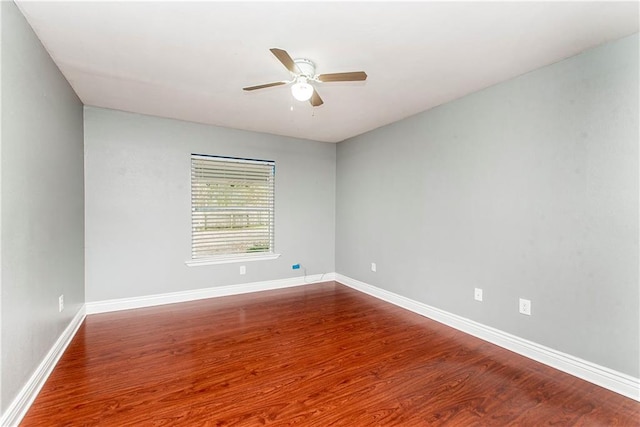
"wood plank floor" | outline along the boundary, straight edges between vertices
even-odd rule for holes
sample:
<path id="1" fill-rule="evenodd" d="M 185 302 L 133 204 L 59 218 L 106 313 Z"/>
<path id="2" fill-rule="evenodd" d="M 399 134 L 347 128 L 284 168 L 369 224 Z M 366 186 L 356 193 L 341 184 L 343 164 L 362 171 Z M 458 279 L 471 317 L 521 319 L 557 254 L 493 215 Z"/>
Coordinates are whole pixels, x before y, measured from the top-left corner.
<path id="1" fill-rule="evenodd" d="M 26 426 L 164 426 L 168 425 L 205 426 L 399 426 L 464 425 L 498 426 L 581 425 L 591 426 L 640 425 L 640 403 L 601 388 L 336 283 L 331 282 L 281 290 L 88 316 L 21 425 Z"/>

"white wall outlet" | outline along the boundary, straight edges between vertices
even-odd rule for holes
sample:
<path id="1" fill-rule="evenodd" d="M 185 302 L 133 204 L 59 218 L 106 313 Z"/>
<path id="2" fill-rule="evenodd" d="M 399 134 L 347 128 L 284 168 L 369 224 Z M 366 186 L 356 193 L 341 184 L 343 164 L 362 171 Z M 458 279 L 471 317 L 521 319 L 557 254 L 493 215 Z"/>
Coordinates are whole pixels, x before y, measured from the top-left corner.
<path id="1" fill-rule="evenodd" d="M 241 275 L 245 275 L 246 273 L 246 266 L 242 265 L 241 265 L 239 269 L 240 276 Z"/>
<path id="2" fill-rule="evenodd" d="M 474 288 L 474 299 L 477 301 L 483 301 L 483 290 L 480 288 Z"/>
<path id="3" fill-rule="evenodd" d="M 64 308 L 64 295 L 60 295 L 58 301 L 59 307 L 58 305 L 59 311 L 60 312 L 62 312 Z"/>
<path id="4" fill-rule="evenodd" d="M 371 266 L 371 270 L 372 272 L 376 272 L 377 271 L 377 267 L 376 263 L 373 263 L 372 261 Z"/>
<path id="5" fill-rule="evenodd" d="M 531 301 L 526 299 L 520 298 L 519 301 L 519 312 L 522 314 L 527 315 L 531 315 Z"/>

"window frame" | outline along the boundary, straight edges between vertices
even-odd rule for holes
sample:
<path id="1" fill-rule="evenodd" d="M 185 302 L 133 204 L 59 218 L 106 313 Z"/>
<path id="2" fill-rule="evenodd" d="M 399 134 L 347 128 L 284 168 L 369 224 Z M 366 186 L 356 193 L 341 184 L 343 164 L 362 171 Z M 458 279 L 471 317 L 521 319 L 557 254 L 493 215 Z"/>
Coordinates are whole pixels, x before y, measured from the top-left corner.
<path id="1" fill-rule="evenodd" d="M 190 227 L 191 231 L 190 236 L 191 254 L 190 259 L 184 262 L 189 266 L 193 266 L 219 264 L 256 261 L 277 259 L 281 254 L 275 252 L 275 161 L 242 158 L 213 155 L 207 155 L 191 153 L 189 158 L 190 164 L 190 218 Z M 194 205 L 194 182 L 195 177 L 194 172 L 194 161 L 201 161 L 203 160 L 208 161 L 226 163 L 246 163 L 256 165 L 263 165 L 272 167 L 270 188 L 271 190 L 269 234 L 270 246 L 269 251 L 247 252 L 238 252 L 219 254 L 212 254 L 205 256 L 196 257 L 194 247 L 196 212 Z M 224 169 L 223 164 L 219 168 Z"/>

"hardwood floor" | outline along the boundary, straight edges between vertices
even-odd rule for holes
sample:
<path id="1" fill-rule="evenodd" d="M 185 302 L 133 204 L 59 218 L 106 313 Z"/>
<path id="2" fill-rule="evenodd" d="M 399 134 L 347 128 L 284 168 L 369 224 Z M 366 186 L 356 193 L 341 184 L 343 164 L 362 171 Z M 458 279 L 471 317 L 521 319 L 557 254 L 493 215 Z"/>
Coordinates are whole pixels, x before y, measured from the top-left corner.
<path id="1" fill-rule="evenodd" d="M 21 425 L 26 426 L 161 426 L 170 425 L 203 426 L 345 426 L 517 425 L 526 426 L 551 425 L 640 425 L 640 403 L 532 361 L 511 352 L 333 282 L 281 290 L 88 316 Z"/>

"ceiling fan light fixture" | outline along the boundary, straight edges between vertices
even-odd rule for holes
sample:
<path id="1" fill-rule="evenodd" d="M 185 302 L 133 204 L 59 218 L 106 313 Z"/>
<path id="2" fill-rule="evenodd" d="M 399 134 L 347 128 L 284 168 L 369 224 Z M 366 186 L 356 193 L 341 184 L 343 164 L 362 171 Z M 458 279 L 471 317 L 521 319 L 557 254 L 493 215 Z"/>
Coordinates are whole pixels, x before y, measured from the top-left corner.
<path id="1" fill-rule="evenodd" d="M 299 101 L 308 101 L 312 97 L 314 90 L 313 86 L 308 83 L 306 78 L 302 77 L 298 78 L 297 82 L 291 87 L 291 91 L 294 98 Z"/>

